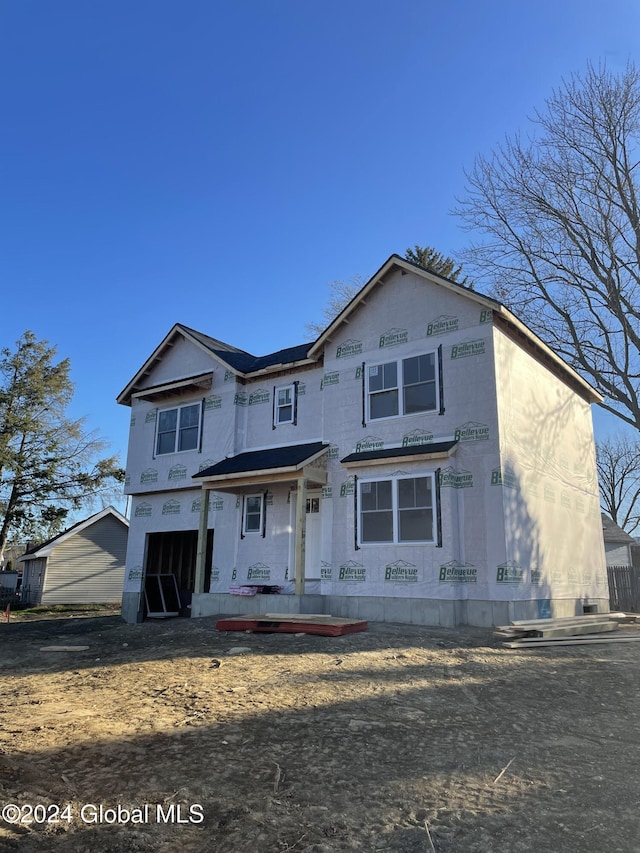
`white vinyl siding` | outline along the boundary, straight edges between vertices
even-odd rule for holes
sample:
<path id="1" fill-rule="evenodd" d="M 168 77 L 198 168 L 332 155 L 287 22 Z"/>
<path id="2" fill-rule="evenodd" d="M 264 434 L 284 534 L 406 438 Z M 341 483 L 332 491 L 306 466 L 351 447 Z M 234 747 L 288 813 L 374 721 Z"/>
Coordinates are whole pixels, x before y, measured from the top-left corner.
<path id="1" fill-rule="evenodd" d="M 121 600 L 128 529 L 115 518 L 107 516 L 84 530 L 70 537 L 54 548 L 47 559 L 41 600 L 42 604 L 115 603 Z"/>

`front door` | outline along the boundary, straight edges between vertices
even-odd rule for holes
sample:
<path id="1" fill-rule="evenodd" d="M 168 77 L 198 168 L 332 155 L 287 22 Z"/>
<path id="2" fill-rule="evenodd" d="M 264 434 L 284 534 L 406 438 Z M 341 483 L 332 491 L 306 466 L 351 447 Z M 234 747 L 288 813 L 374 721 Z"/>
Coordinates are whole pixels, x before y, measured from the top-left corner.
<path id="1" fill-rule="evenodd" d="M 306 500 L 306 528 L 305 551 L 305 579 L 321 579 L 321 515 L 322 495 L 321 491 L 309 491 Z"/>

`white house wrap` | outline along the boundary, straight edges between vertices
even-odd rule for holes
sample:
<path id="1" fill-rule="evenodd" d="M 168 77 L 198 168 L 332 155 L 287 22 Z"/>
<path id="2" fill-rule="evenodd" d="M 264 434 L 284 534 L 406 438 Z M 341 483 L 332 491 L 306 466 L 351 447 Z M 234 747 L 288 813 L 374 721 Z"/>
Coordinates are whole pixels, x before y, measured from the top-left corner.
<path id="1" fill-rule="evenodd" d="M 601 399 L 593 389 L 499 303 L 420 268 L 394 254 L 316 341 L 259 358 L 177 324 L 117 399 L 132 410 L 127 480 L 132 506 L 123 603 L 124 618 L 139 619 L 144 572 L 173 571 L 192 615 L 247 612 L 329 612 L 334 615 L 429 624 L 496 624 L 515 618 L 582 613 L 584 607 L 609 609 L 590 405 Z M 251 600 L 235 593 L 257 593 Z"/>

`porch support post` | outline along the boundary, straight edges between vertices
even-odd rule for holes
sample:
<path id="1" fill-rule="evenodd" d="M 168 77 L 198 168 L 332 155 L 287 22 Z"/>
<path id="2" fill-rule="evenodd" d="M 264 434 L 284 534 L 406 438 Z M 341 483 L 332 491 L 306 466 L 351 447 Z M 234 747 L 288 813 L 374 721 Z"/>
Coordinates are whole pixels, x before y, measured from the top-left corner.
<path id="1" fill-rule="evenodd" d="M 195 573 L 194 588 L 193 593 L 204 593 L 204 588 L 205 569 L 208 523 L 208 517 L 210 493 L 210 489 L 203 487 L 201 493 L 201 500 L 198 535 Z"/>
<path id="2" fill-rule="evenodd" d="M 306 495 L 307 497 L 306 479 L 302 477 L 298 479 L 298 486 L 296 496 L 296 519 L 295 542 L 295 595 L 304 595 L 305 569 L 306 535 Z"/>

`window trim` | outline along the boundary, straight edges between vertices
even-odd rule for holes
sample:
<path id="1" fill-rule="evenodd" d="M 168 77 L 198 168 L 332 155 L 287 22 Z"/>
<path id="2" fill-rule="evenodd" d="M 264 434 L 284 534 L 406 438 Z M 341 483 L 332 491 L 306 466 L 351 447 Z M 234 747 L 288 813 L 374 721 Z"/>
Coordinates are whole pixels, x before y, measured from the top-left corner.
<path id="1" fill-rule="evenodd" d="M 440 538 L 438 524 L 439 505 L 437 483 L 437 472 L 427 472 L 421 471 L 416 473 L 391 474 L 357 479 L 355 493 L 355 509 L 356 549 L 367 547 L 429 546 L 438 547 Z M 431 510 L 432 518 L 430 539 L 405 541 L 399 540 L 400 516 L 400 510 L 398 498 L 398 483 L 402 480 L 415 480 L 417 479 L 428 479 L 431 483 L 431 495 L 432 499 Z M 391 482 L 391 503 L 393 539 L 389 541 L 363 541 L 362 496 L 362 485 L 374 482 Z"/>
<path id="2" fill-rule="evenodd" d="M 438 348 L 413 354 L 399 355 L 394 359 L 372 363 L 363 364 L 364 413 L 363 422 L 376 422 L 400 418 L 442 413 L 441 409 L 442 379 Z M 433 355 L 434 361 L 435 402 L 433 408 L 407 413 L 405 411 L 405 389 L 416 384 L 406 385 L 404 379 L 404 367 L 403 362 L 410 359 Z M 395 388 L 398 398 L 398 413 L 381 417 L 373 417 L 371 411 L 371 403 L 372 395 L 380 394 L 384 390 L 394 390 L 392 389 L 383 389 L 371 392 L 370 387 L 370 370 L 375 367 L 383 367 L 389 364 L 396 364 L 397 384 Z"/>
<path id="3" fill-rule="evenodd" d="M 255 534 L 264 535 L 265 507 L 265 497 L 264 493 L 252 493 L 245 495 L 244 499 L 242 525 L 242 532 L 243 536 L 251 535 Z M 248 509 L 250 498 L 258 498 L 260 502 L 259 524 L 256 529 L 247 529 L 247 519 L 249 514 Z M 256 515 L 256 513 L 251 513 L 252 517 Z"/>
<path id="4" fill-rule="evenodd" d="M 157 409 L 156 418 L 156 425 L 154 443 L 154 458 L 161 456 L 166 456 L 179 453 L 186 453 L 200 450 L 203 430 L 203 415 L 204 409 L 202 401 L 198 400 L 178 405 L 169 406 L 161 409 Z M 194 447 L 180 450 L 179 446 L 181 427 L 180 428 L 181 410 L 197 406 L 198 411 L 197 418 L 197 435 Z M 160 420 L 162 413 L 176 411 L 177 415 L 173 449 L 161 452 L 159 447 L 160 433 Z"/>
<path id="5" fill-rule="evenodd" d="M 287 385 L 279 386 L 275 386 L 274 391 L 273 424 L 274 428 L 279 426 L 288 425 L 296 425 L 297 384 L 297 381 Z M 291 417 L 287 420 L 280 420 L 279 415 L 280 409 L 286 407 L 278 405 L 278 396 L 280 391 L 291 390 Z"/>

